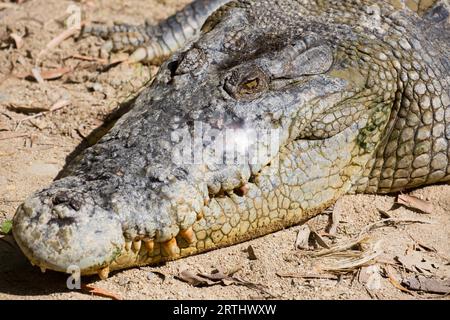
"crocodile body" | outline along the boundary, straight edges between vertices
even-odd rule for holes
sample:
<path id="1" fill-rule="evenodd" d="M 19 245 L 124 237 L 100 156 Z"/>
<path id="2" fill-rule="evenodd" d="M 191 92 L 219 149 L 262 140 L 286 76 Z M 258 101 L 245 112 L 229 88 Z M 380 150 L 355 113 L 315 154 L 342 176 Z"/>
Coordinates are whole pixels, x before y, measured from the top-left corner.
<path id="1" fill-rule="evenodd" d="M 153 83 L 141 93 L 134 105 L 97 144 L 87 149 L 71 162 L 62 176 L 47 188 L 31 196 L 16 211 L 13 230 L 17 242 L 31 262 L 41 267 L 66 272 L 70 266 L 77 265 L 83 274 L 99 273 L 104 278 L 110 270 L 157 263 L 237 243 L 305 221 L 323 210 L 347 193 L 387 193 L 450 180 L 450 34 L 448 6 L 442 1 L 412 10 L 400 1 L 347 0 L 343 1 L 241 0 L 228 2 L 209 16 L 196 38 L 188 43 L 163 63 Z M 244 157 L 250 146 L 256 146 L 262 156 L 255 160 Z M 164 56 L 185 42 L 181 41 L 160 55 Z M 114 31 L 128 32 L 132 26 Z M 265 139 L 269 135 L 276 140 Z"/>

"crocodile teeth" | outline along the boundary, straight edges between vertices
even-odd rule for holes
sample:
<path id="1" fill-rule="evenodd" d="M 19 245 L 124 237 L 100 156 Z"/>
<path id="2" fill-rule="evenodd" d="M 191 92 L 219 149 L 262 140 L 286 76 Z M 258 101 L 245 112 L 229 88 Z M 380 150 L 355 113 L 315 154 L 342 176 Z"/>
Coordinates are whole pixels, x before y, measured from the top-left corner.
<path id="1" fill-rule="evenodd" d="M 198 213 L 197 216 L 197 221 L 201 220 L 204 216 L 203 210 L 202 212 Z"/>
<path id="2" fill-rule="evenodd" d="M 108 278 L 110 270 L 108 265 L 107 267 L 104 268 L 99 270 L 98 274 L 101 280 L 106 280 Z"/>
<path id="3" fill-rule="evenodd" d="M 172 238 L 172 239 L 166 242 L 162 243 L 162 246 L 165 252 L 170 256 L 175 256 L 179 254 L 180 250 L 178 246 L 175 238 Z"/>
<path id="4" fill-rule="evenodd" d="M 133 249 L 135 252 L 139 252 L 141 248 L 142 242 L 143 241 L 138 240 L 140 241 L 133 241 L 132 246 L 133 244 Z"/>
<path id="5" fill-rule="evenodd" d="M 40 267 L 41 272 L 44 273 L 46 272 L 46 268 L 44 267 Z"/>
<path id="6" fill-rule="evenodd" d="M 154 241 L 149 239 L 144 239 L 143 242 L 144 240 L 144 245 L 148 252 L 152 252 L 154 248 Z"/>
<path id="7" fill-rule="evenodd" d="M 195 240 L 195 235 L 192 229 L 192 227 L 187 228 L 189 229 L 181 230 L 179 234 L 179 235 L 190 244 L 192 244 Z"/>
<path id="8" fill-rule="evenodd" d="M 129 251 L 131 250 L 132 242 L 130 241 L 126 241 L 125 244 L 125 248 L 128 252 Z"/>

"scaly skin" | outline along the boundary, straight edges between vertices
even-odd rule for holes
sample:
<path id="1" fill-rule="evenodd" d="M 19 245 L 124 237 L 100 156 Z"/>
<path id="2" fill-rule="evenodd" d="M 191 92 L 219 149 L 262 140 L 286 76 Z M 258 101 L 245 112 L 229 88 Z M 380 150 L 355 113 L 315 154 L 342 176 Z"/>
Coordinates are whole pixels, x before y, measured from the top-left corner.
<path id="1" fill-rule="evenodd" d="M 65 272 L 70 265 L 80 266 L 82 274 L 98 273 L 105 278 L 109 271 L 174 259 L 251 239 L 307 220 L 333 203 L 342 195 L 355 192 L 386 193 L 450 180 L 450 59 L 449 14 L 444 5 L 435 5 L 421 16 L 396 2 L 394 6 L 376 1 L 265 1 L 231 1 L 210 16 L 203 28 L 199 39 L 174 55 L 162 65 L 156 79 L 138 98 L 132 110 L 120 119 L 109 133 L 73 161 L 60 179 L 44 190 L 31 196 L 16 211 L 13 230 L 17 242 L 31 262 L 41 267 Z M 279 144 L 274 153 L 258 162 L 214 163 L 209 156 L 189 163 L 188 154 L 180 154 L 185 138 L 199 129 L 195 122 L 202 122 L 201 132 L 214 131 L 216 139 L 195 144 L 194 155 L 211 155 L 229 128 L 239 129 L 278 130 Z M 257 144 L 265 153 L 273 146 L 242 131 L 234 131 L 226 142 Z"/>
<path id="2" fill-rule="evenodd" d="M 208 17 L 212 13 L 222 5 L 227 3 L 231 0 L 199 0 L 189 4 L 184 9 L 155 26 L 148 23 L 138 26 L 123 24 L 118 24 L 108 27 L 104 25 L 94 25 L 86 26 L 83 30 L 83 34 L 90 34 L 110 39 L 104 44 L 103 49 L 107 52 L 112 50 L 115 51 L 131 49 L 135 49 L 130 58 L 130 62 L 146 61 L 155 64 L 159 64 L 169 57 L 176 51 L 198 35 L 200 28 Z"/>

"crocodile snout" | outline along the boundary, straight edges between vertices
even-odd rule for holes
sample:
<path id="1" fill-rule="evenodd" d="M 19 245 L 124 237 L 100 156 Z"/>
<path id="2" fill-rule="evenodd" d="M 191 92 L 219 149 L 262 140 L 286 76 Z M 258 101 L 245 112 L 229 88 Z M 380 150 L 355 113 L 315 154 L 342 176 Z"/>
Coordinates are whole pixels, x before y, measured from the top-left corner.
<path id="1" fill-rule="evenodd" d="M 99 196 L 111 190 L 106 190 L 108 183 L 102 188 L 94 188 L 86 184 L 78 189 L 70 188 L 72 180 L 63 178 L 50 188 L 33 195 L 18 208 L 14 218 L 13 231 L 17 243 L 33 265 L 37 265 L 44 271 L 48 269 L 69 273 L 75 269 L 86 275 L 99 273 L 102 278 L 108 277 L 109 271 L 124 268 L 135 265 L 161 261 L 177 257 L 196 240 L 192 227 L 201 213 L 203 199 L 196 190 L 184 181 L 171 182 L 147 180 L 151 185 L 145 188 L 146 192 L 138 189 L 130 190 L 125 194 L 119 186 L 110 193 L 106 199 Z"/>
<path id="2" fill-rule="evenodd" d="M 52 196 L 46 196 L 38 194 L 27 199 L 18 209 L 14 218 L 14 224 L 13 231 L 15 239 L 22 250 L 32 263 L 38 265 L 42 270 L 49 269 L 65 272 L 76 267 L 88 273 L 95 273 L 96 269 L 100 269 L 108 265 L 114 258 L 114 254 L 123 246 L 125 242 L 120 221 L 106 211 L 94 205 L 85 196 L 82 203 L 79 194 L 70 194 L 65 190 Z"/>

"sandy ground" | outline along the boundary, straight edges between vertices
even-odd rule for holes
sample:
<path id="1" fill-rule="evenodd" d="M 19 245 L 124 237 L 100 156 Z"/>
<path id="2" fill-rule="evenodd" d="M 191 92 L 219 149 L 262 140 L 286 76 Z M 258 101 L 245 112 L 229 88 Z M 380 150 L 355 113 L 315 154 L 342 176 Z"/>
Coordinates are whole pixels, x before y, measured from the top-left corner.
<path id="1" fill-rule="evenodd" d="M 90 37 L 76 41 L 70 38 L 41 56 L 39 54 L 53 38 L 65 30 L 64 23 L 69 5 L 75 4 L 81 8 L 85 21 L 142 23 L 145 19 L 155 22 L 165 17 L 188 2 L 171 0 L 123 1 L 94 0 L 73 2 L 57 0 L 33 0 L 13 2 L 2 0 L 0 4 L 0 223 L 12 218 L 17 206 L 31 193 L 49 184 L 66 162 L 66 157 L 123 101 L 132 93 L 137 91 L 156 71 L 155 67 L 122 64 L 106 66 L 99 61 L 85 61 L 73 58 L 74 54 L 98 58 L 102 40 Z M 83 283 L 105 289 L 127 299 L 339 299 L 446 299 L 446 296 L 422 292 L 407 292 L 394 285 L 409 277 L 420 274 L 440 280 L 450 278 L 450 185 L 438 185 L 415 190 L 411 194 L 428 201 L 434 205 L 433 213 L 425 215 L 400 206 L 389 212 L 390 216 L 401 220 L 422 219 L 432 224 L 395 224 L 370 231 L 362 252 L 367 255 L 374 244 L 382 254 L 375 260 L 375 273 L 368 283 L 365 279 L 366 269 L 355 268 L 337 278 L 304 279 L 303 274 L 325 275 L 318 269 L 331 263 L 322 257 L 312 257 L 309 251 L 295 249 L 298 226 L 242 244 L 173 262 L 157 267 L 144 267 L 113 273 L 107 281 L 101 281 L 94 277 L 82 279 Z M 17 249 L 9 236 L 0 236 L 0 299 L 100 299 L 79 290 L 70 291 L 66 287 L 66 275 L 50 272 L 44 274 L 30 265 Z M 389 210 L 396 200 L 395 196 L 356 195 L 343 197 L 336 205 L 334 211 L 340 221 L 335 238 L 324 237 L 325 241 L 332 246 L 355 238 L 365 226 L 382 219 L 378 209 Z M 194 287 L 176 279 L 182 270 L 208 273 L 217 268 L 228 270 L 240 269 L 235 275 L 253 285 L 217 285 L 209 287 Z M 26 76 L 36 64 L 44 70 L 60 71 L 63 67 L 71 70 L 58 78 L 39 83 Z M 30 119 L 22 110 L 50 107 L 67 100 L 67 105 L 60 110 Z M 319 232 L 324 230 L 329 217 L 322 215 L 309 223 Z M 398 262 L 396 257 L 419 256 L 413 267 L 408 268 Z M 24 42 L 18 48 L 10 34 L 17 34 Z M 254 249 L 256 259 L 249 259 L 248 246 Z M 385 275 L 385 267 L 390 271 L 391 279 Z M 121 53 L 112 58 L 122 58 Z"/>

